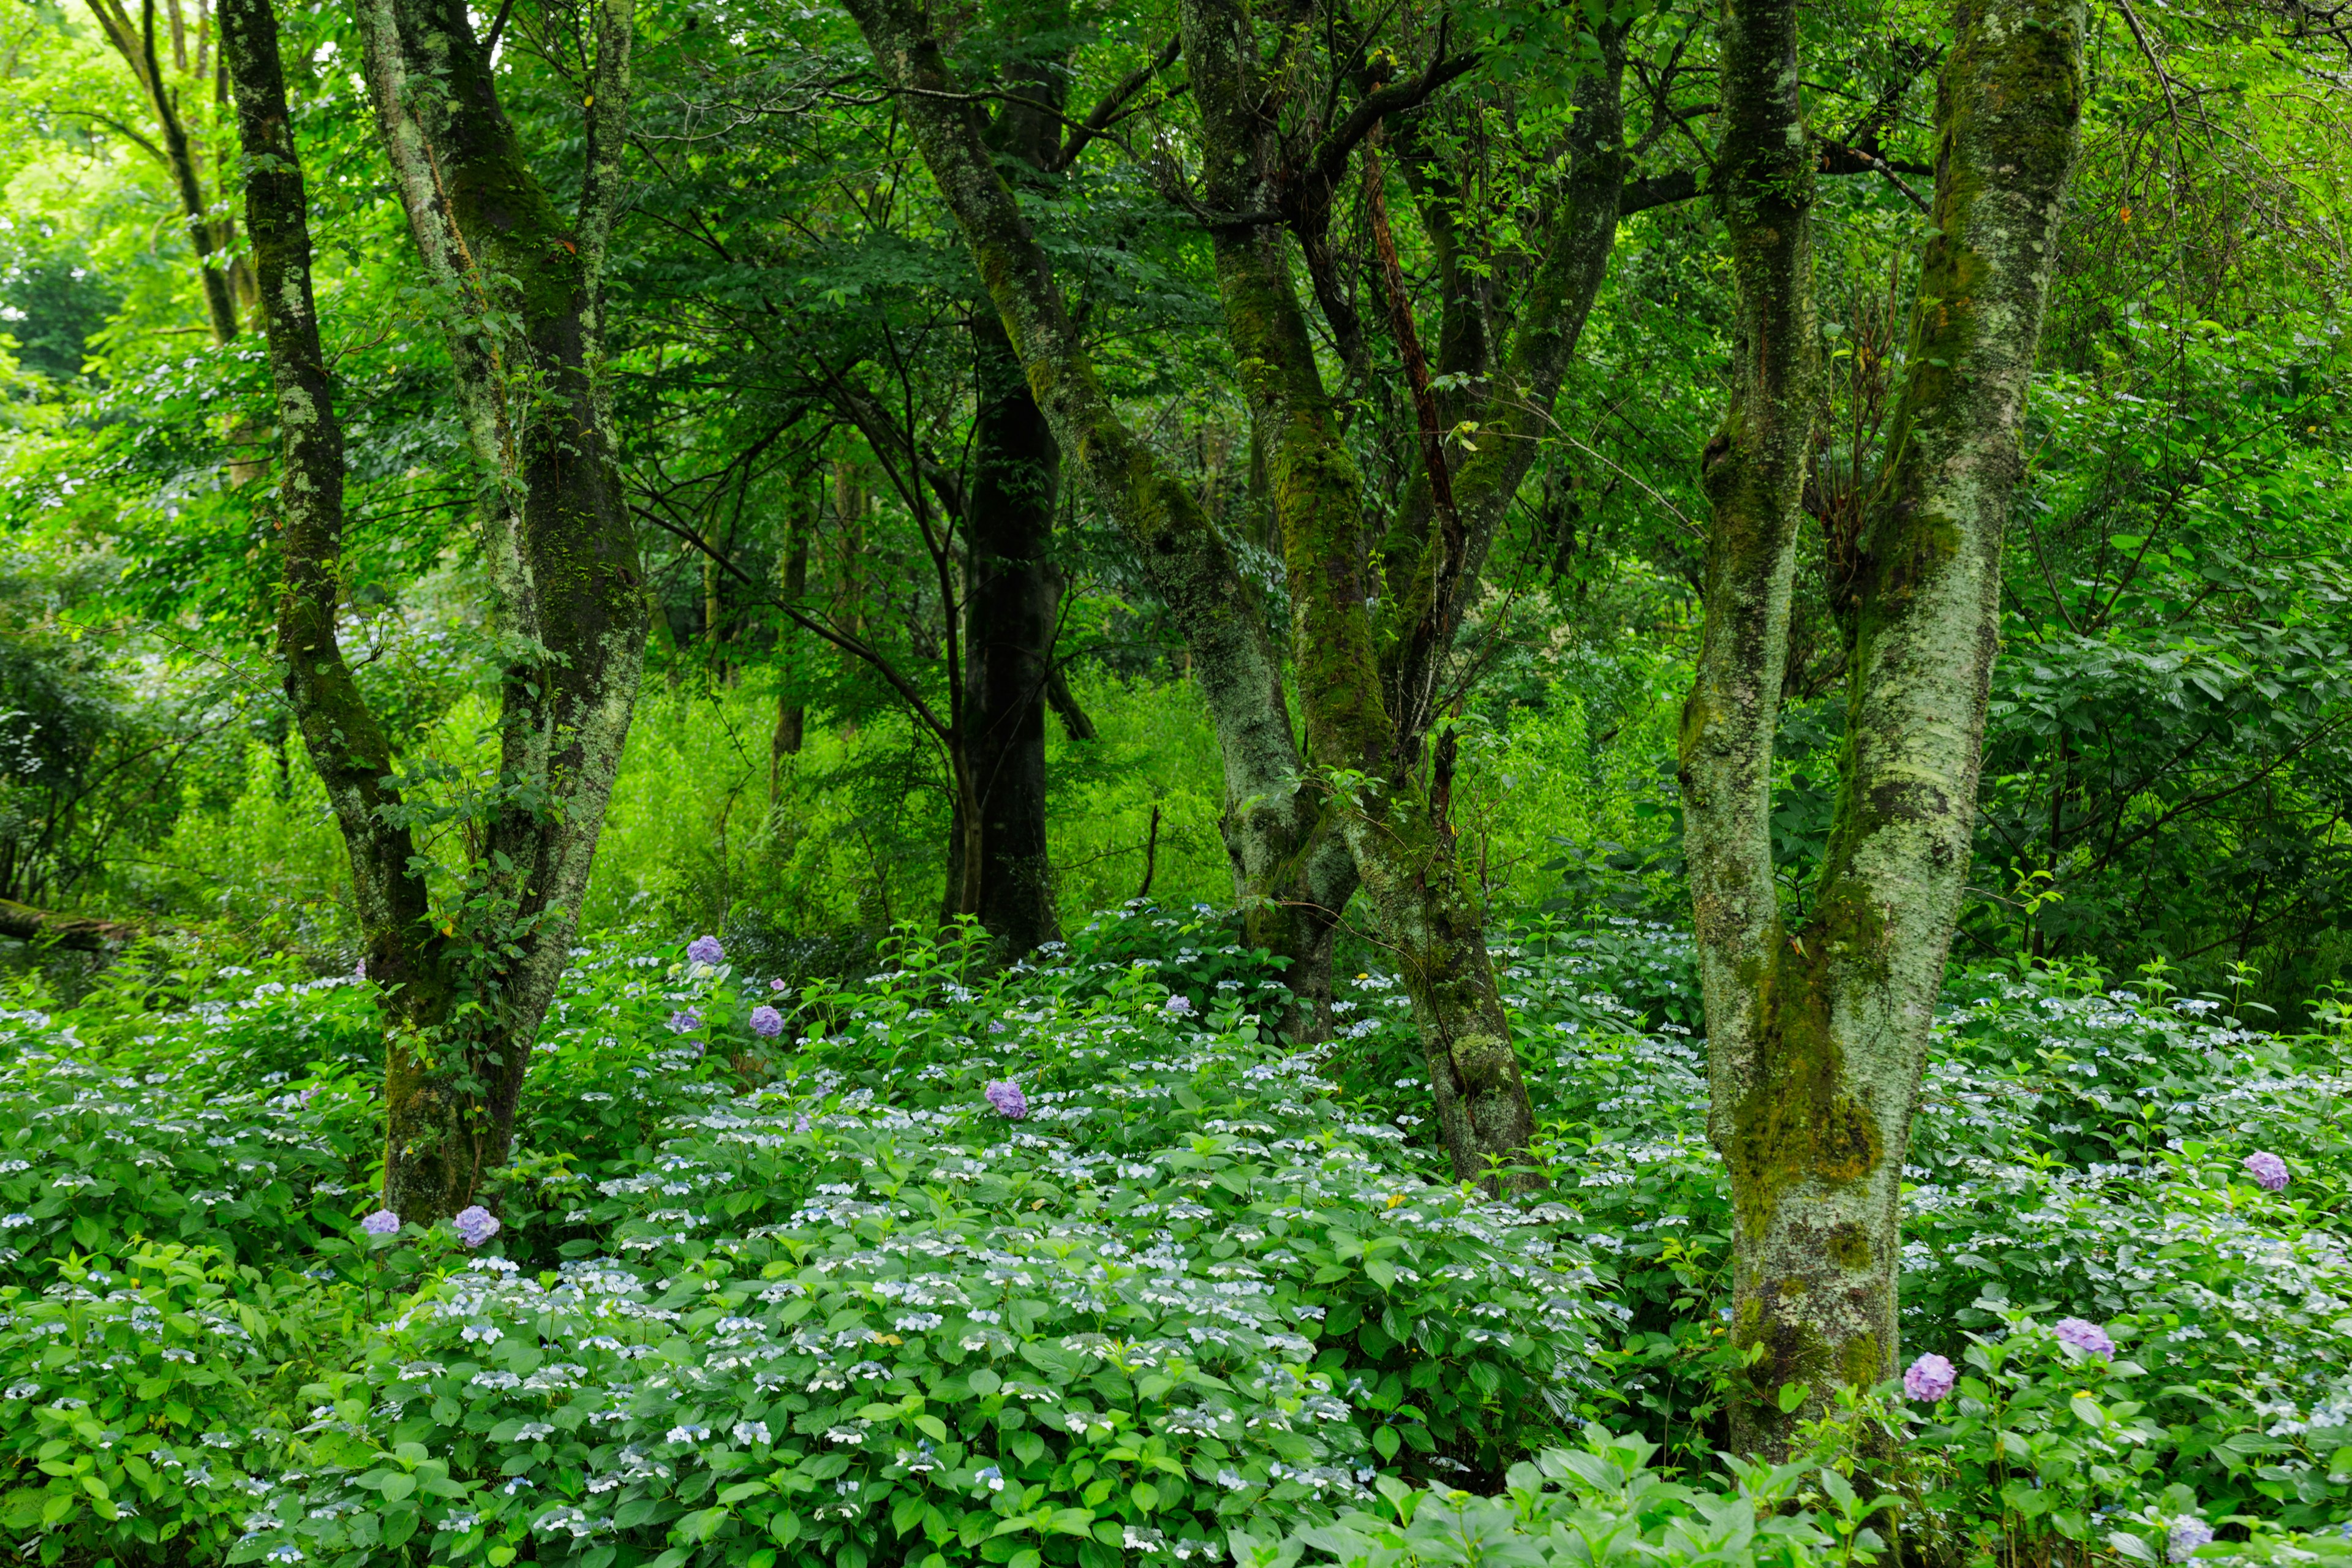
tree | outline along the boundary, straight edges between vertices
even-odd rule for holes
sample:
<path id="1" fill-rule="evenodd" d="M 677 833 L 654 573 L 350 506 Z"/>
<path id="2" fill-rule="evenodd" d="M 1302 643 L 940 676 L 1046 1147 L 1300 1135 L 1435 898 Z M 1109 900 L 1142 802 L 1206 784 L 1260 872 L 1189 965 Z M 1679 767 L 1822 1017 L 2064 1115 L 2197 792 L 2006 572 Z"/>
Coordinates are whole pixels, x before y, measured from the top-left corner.
<path id="1" fill-rule="evenodd" d="M 1830 847 L 1804 908 L 1784 911 L 1774 879 L 1770 826 L 1772 758 L 1788 643 L 1790 585 L 1819 390 L 1811 233 L 1814 161 L 1801 96 L 1797 7 L 1791 0 L 1732 0 L 1723 38 L 1724 127 L 1716 174 L 1739 299 L 1731 399 L 1702 460 L 1711 505 L 1705 631 L 1680 742 L 1694 906 L 1709 1042 L 1711 1134 L 1727 1163 L 1734 1204 L 1734 1343 L 1756 1355 L 1733 1418 L 1737 1447 L 1781 1452 L 1797 1415 L 1822 1407 L 1832 1384 L 1871 1384 L 1895 1370 L 1900 1175 L 1937 994 L 1969 862 L 1988 686 L 2000 629 L 2000 563 L 2025 405 L 2084 101 L 2083 9 L 2066 0 L 1961 0 L 1938 87 L 1934 225 L 1922 258 L 1902 395 L 1863 530 L 1850 626 L 1848 731 Z"/>
<path id="2" fill-rule="evenodd" d="M 1375 578 L 1365 496 L 1339 404 L 1325 384 L 1283 242 L 1295 234 L 1325 314 L 1345 347 L 1353 313 L 1323 278 L 1331 202 L 1374 130 L 1471 71 L 1476 58 L 1448 54 L 1442 31 L 1423 71 L 1386 86 L 1335 62 L 1332 88 L 1354 87 L 1358 100 L 1328 123 L 1286 59 L 1261 57 L 1251 16 L 1229 0 L 1199 0 L 1181 10 L 1182 49 L 1198 104 L 1204 177 L 1198 203 L 1212 244 L 1228 343 L 1265 441 L 1292 612 L 1290 645 L 1304 719 L 1305 755 L 1293 731 L 1277 656 L 1232 548 L 1192 494 L 1111 406 L 1050 260 L 999 174 L 972 100 L 924 19 L 903 0 L 853 0 L 850 8 L 988 287 L 1059 445 L 1137 552 L 1185 638 L 1227 763 L 1228 837 L 1244 898 L 1292 927 L 1268 944 L 1296 953 L 1339 915 L 1360 878 L 1413 997 L 1444 1144 L 1458 1176 L 1479 1180 L 1523 1159 L 1533 1121 L 1483 933 L 1485 910 L 1455 858 L 1447 808 L 1454 757 L 1438 731 L 1446 657 L 1486 542 L 1526 468 L 1532 440 L 1496 440 L 1484 467 L 1500 471 L 1456 489 L 1405 302 L 1392 328 L 1414 381 L 1417 441 L 1433 501 L 1390 534 Z M 1522 326 L 1503 358 L 1536 373 L 1494 385 L 1495 424 L 1540 419 L 1598 284 L 1620 198 L 1619 32 L 1606 27 L 1579 87 L 1580 136 L 1571 178 L 1552 204 Z"/>
<path id="3" fill-rule="evenodd" d="M 595 53 L 585 175 L 575 227 L 562 225 L 498 98 L 491 47 L 455 0 L 367 0 L 359 13 L 379 131 L 428 281 L 446 310 L 501 643 L 499 763 L 492 784 L 396 776 L 385 733 L 338 647 L 339 562 L 343 518 L 343 440 L 313 300 L 308 207 L 269 0 L 233 0 L 223 9 L 280 436 L 284 582 L 278 619 L 287 691 L 314 765 L 326 784 L 351 856 L 369 974 L 383 988 L 388 1011 L 385 1204 L 409 1220 L 430 1221 L 467 1205 L 506 1157 L 531 1043 L 562 973 L 635 695 L 646 627 L 646 599 L 635 538 L 613 465 L 614 437 L 602 387 L 602 269 L 620 191 L 633 21 L 627 0 L 593 6 Z M 453 886 L 436 890 L 415 838 L 419 826 L 456 821 L 471 853 Z"/>

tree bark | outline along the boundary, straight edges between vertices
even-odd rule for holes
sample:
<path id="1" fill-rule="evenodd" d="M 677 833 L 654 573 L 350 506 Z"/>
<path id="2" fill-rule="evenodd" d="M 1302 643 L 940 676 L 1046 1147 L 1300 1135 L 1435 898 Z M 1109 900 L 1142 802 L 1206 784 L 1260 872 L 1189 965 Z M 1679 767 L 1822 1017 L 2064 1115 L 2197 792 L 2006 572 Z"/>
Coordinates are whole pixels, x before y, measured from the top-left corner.
<path id="1" fill-rule="evenodd" d="M 805 711 L 797 689 L 803 673 L 799 660 L 801 634 L 796 625 L 786 621 L 779 631 L 782 688 L 779 692 L 777 720 L 771 742 L 770 812 L 779 809 L 785 758 L 799 753 L 804 742 Z M 816 508 L 804 479 L 793 485 L 783 553 L 780 567 L 780 588 L 785 603 L 798 606 L 804 599 L 807 590 L 810 537 L 814 528 Z"/>
<path id="2" fill-rule="evenodd" d="M 389 751 L 333 640 L 341 500 L 341 439 L 310 290 L 307 216 L 268 0 L 234 0 L 224 9 L 284 448 L 287 585 L 279 619 L 289 694 L 347 837 L 369 950 L 369 971 L 392 994 L 386 1081 L 386 1205 L 409 1220 L 432 1221 L 474 1201 L 508 1152 L 529 1050 L 563 967 L 636 690 L 647 617 L 643 581 L 612 460 L 608 421 L 595 381 L 602 352 L 599 271 L 614 210 L 625 111 L 630 17 L 624 0 L 607 0 L 593 14 L 598 47 L 584 187 L 577 235 L 560 225 L 498 103 L 486 52 L 457 0 L 366 0 L 359 13 L 380 127 L 428 279 L 448 300 L 461 408 L 474 442 L 503 657 L 499 780 L 473 812 L 482 850 L 436 909 L 406 824 L 417 807 L 389 788 Z"/>
<path id="3" fill-rule="evenodd" d="M 967 514 L 966 741 L 981 818 L 977 916 L 1003 954 L 1018 957 L 1058 937 L 1055 889 L 1047 847 L 1045 709 L 1053 658 L 1055 599 L 1049 552 L 1059 479 L 1059 450 L 998 320 L 977 319 L 971 327 L 978 402 L 972 483 Z"/>
<path id="4" fill-rule="evenodd" d="M 2072 0 L 1963 0 L 1938 89 L 1937 197 L 1888 459 L 1865 519 L 1841 793 L 1825 863 L 1806 910 L 1784 915 L 1772 884 L 1769 832 L 1770 757 L 1787 632 L 1789 576 L 1812 389 L 1810 256 L 1805 238 L 1811 153 L 1801 137 L 1794 7 L 1786 0 L 1734 0 L 1725 45 L 1727 138 L 1718 169 L 1741 297 L 1739 357 L 1731 405 L 1706 458 L 1715 516 L 1700 668 L 1684 721 L 1683 771 L 1710 1052 L 1711 1134 L 1727 1163 L 1734 1201 L 1734 1342 L 1759 1354 L 1732 1413 L 1736 1447 L 1777 1457 L 1836 1384 L 1872 1384 L 1895 1371 L 1900 1171 L 1969 854 L 1989 679 L 1998 637 L 2000 548 L 2020 459 L 2020 430 L 2083 102 L 2082 7 Z M 1807 1394 L 1785 1413 L 1777 1396 L 1793 1384 Z"/>
<path id="5" fill-rule="evenodd" d="M 337 637 L 344 473 L 343 437 L 319 331 L 304 177 L 290 123 L 271 0 L 225 0 L 220 16 L 225 59 L 232 74 L 239 136 L 245 157 L 247 224 L 264 303 L 263 323 L 276 398 L 282 468 L 278 491 L 283 570 L 277 629 L 289 702 L 337 817 L 352 870 L 355 909 L 364 941 L 367 973 L 383 990 L 404 1030 L 430 1027 L 447 1007 L 439 935 L 430 921 L 430 900 L 394 773 L 390 746 L 341 653 Z"/>

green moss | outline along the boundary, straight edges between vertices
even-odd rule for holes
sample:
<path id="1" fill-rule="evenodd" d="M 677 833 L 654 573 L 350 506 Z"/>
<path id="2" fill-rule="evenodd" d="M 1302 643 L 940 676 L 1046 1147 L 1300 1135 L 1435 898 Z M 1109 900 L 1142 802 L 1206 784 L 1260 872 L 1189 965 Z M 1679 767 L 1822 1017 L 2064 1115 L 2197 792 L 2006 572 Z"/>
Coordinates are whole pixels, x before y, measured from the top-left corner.
<path id="1" fill-rule="evenodd" d="M 1867 1235 L 1861 1225 L 1849 1222 L 1840 1224 L 1832 1230 L 1826 1250 L 1829 1257 L 1838 1267 L 1848 1271 L 1858 1272 L 1868 1269 L 1873 1262 L 1874 1251 Z"/>
<path id="2" fill-rule="evenodd" d="M 1734 1109 L 1727 1163 L 1731 1173 L 1734 1205 L 1748 1235 L 1765 1235 L 1783 1194 L 1813 1182 L 1837 1187 L 1860 1181 L 1875 1169 L 1885 1153 L 1874 1116 L 1846 1089 L 1843 1051 L 1830 1025 L 1826 970 L 1832 948 L 1844 942 L 1866 952 L 1883 932 L 1820 921 L 1784 942 L 1776 956 L 1761 1008 L 1766 1025 L 1748 1082 Z"/>

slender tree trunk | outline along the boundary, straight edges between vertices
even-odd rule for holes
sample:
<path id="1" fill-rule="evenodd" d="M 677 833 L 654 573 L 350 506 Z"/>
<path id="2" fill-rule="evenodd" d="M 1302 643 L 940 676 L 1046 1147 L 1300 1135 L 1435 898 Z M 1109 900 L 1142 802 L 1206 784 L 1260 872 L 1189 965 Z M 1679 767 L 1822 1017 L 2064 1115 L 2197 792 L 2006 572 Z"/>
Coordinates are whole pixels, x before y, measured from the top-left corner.
<path id="1" fill-rule="evenodd" d="M 785 758 L 799 753 L 804 742 L 805 709 L 799 699 L 801 637 L 797 625 L 787 622 L 780 628 L 780 686 L 777 718 L 771 746 L 770 804 L 772 813 L 779 807 Z M 810 536 L 814 530 L 815 509 L 803 482 L 794 484 L 784 550 L 780 570 L 780 586 L 786 603 L 798 606 L 804 599 L 807 589 Z"/>
<path id="2" fill-rule="evenodd" d="M 1939 87 L 1937 200 L 1888 460 L 1865 519 L 1841 793 L 1826 861 L 1805 911 L 1784 915 L 1772 885 L 1769 826 L 1771 746 L 1787 635 L 1790 563 L 1813 394 L 1808 217 L 1811 161 L 1797 99 L 1796 13 L 1789 0 L 1733 0 L 1724 48 L 1727 130 L 1719 174 L 1741 300 L 1733 401 L 1705 459 L 1714 518 L 1701 663 L 1683 725 L 1683 773 L 1710 1051 L 1711 1135 L 1727 1160 L 1734 1198 L 1734 1342 L 1759 1356 L 1732 1410 L 1735 1447 L 1775 1456 L 1786 1451 L 1796 1418 L 1822 1408 L 1833 1385 L 1877 1382 L 1895 1370 L 1900 1175 L 1943 970 L 1969 865 L 1987 694 L 1998 632 L 2000 552 L 2025 402 L 2083 101 L 2082 7 L 2072 0 L 1965 0 Z M 1784 1413 L 1779 1395 L 1793 1384 L 1807 1392 Z"/>
<path id="3" fill-rule="evenodd" d="M 143 0 L 141 19 L 135 26 L 120 0 L 87 0 L 110 43 L 131 70 L 155 116 L 163 144 L 160 152 L 182 209 L 182 223 L 194 254 L 208 321 L 215 343 L 226 343 L 237 335 L 238 324 L 228 275 L 214 258 L 224 243 L 209 217 L 192 145 L 178 107 L 177 96 L 164 76 L 157 51 L 154 0 Z"/>
<path id="4" fill-rule="evenodd" d="M 1045 707 L 1053 656 L 1055 605 L 1049 551 L 1058 482 L 1058 447 L 997 320 L 977 319 L 971 327 L 979 405 L 968 519 L 969 579 L 965 611 L 968 744 L 980 816 L 978 917 L 1004 953 L 1017 957 L 1058 936 L 1054 885 L 1047 847 Z"/>

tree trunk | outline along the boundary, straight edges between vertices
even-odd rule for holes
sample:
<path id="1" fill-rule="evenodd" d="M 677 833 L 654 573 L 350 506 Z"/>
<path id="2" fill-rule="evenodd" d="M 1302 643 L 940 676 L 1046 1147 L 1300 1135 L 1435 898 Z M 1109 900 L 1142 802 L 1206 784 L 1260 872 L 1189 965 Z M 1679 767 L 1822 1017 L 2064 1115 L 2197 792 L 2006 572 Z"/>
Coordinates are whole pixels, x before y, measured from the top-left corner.
<path id="1" fill-rule="evenodd" d="M 1435 1100 L 1440 1133 L 1457 1177 L 1515 1189 L 1529 1184 L 1527 1175 L 1494 1173 L 1524 1159 L 1534 1121 L 1484 938 L 1484 903 L 1460 872 L 1452 829 L 1385 704 L 1370 608 L 1362 492 L 1276 235 L 1261 226 L 1229 226 L 1211 230 L 1223 318 L 1251 407 L 1268 431 L 1268 468 L 1293 608 L 1293 658 L 1311 759 L 1349 775 L 1332 787 L 1329 805 L 1412 999 Z M 1266 87 L 1244 12 L 1227 0 L 1186 0 L 1179 14 L 1204 132 L 1207 201 L 1216 210 L 1248 211 L 1274 199 L 1258 99 Z"/>
<path id="2" fill-rule="evenodd" d="M 980 816 L 978 917 L 1005 956 L 1021 956 L 1058 937 L 1054 883 L 1047 849 L 1045 700 L 1052 665 L 1055 605 L 1049 553 L 1058 485 L 1059 451 L 998 321 L 982 317 L 972 324 L 978 410 L 968 520 L 969 570 L 965 610 L 967 700 L 963 716 Z"/>
<path id="3" fill-rule="evenodd" d="M 967 515 L 966 677 L 963 735 L 979 819 L 978 886 L 966 899 L 1005 957 L 1024 956 L 1059 934 L 1047 839 L 1045 705 L 1052 671 L 1058 590 L 1051 559 L 1052 534 L 1060 490 L 1059 448 L 999 318 L 984 304 L 971 325 L 976 403 L 973 474 Z M 1006 94 L 987 133 L 991 147 L 1032 178 L 1045 173 L 1059 149 L 1070 47 L 1066 6 L 1057 3 L 1026 8 L 1004 72 Z"/>
<path id="4" fill-rule="evenodd" d="M 1969 859 L 1989 678 L 1998 636 L 2000 553 L 2025 400 L 2083 102 L 2082 7 L 2072 0 L 1968 0 L 1939 84 L 1937 199 L 1888 459 L 1865 520 L 1842 787 L 1826 860 L 1807 910 L 1784 917 L 1772 884 L 1769 832 L 1770 756 L 1787 631 L 1790 561 L 1811 400 L 1811 267 L 1805 238 L 1811 154 L 1799 133 L 1795 8 L 1786 0 L 1734 0 L 1725 49 L 1727 131 L 1720 172 L 1742 308 L 1734 399 L 1706 458 L 1715 512 L 1701 665 L 1684 721 L 1683 766 L 1710 1054 L 1711 1134 L 1727 1164 L 1734 1199 L 1734 1342 L 1759 1354 L 1732 1410 L 1735 1447 L 1776 1457 L 1835 1384 L 1874 1383 L 1895 1371 L 1900 1174 L 1941 979 Z M 1784 1413 L 1778 1395 L 1793 1384 L 1807 1393 Z"/>
<path id="5" fill-rule="evenodd" d="M 380 124 L 425 270 L 466 330 L 452 335 L 461 405 L 486 481 L 480 505 L 510 659 L 502 681 L 500 783 L 476 822 L 482 851 L 436 910 L 405 823 L 415 805 L 389 791 L 390 752 L 334 641 L 341 505 L 341 443 L 310 289 L 310 246 L 299 158 L 288 125 L 275 20 L 268 0 L 231 0 L 224 13 L 283 446 L 286 576 L 279 626 L 290 700 L 347 838 L 372 974 L 393 997 L 386 1079 L 386 1205 L 409 1220 L 432 1221 L 472 1201 L 507 1154 L 529 1050 L 563 967 L 635 696 L 647 618 L 643 583 L 592 375 L 601 358 L 598 279 L 614 205 L 627 93 L 628 10 L 617 0 L 596 11 L 596 88 L 577 242 L 558 223 L 497 102 L 486 53 L 456 0 L 369 0 L 360 12 Z"/>
<path id="6" fill-rule="evenodd" d="M 1299 785 L 1301 765 L 1262 599 L 1239 570 L 1229 545 L 1192 494 L 1119 418 L 1093 365 L 1049 264 L 999 172 L 987 132 L 918 9 L 907 0 L 850 0 L 850 7 L 885 78 L 899 90 L 908 125 L 969 247 L 1060 449 L 1135 547 L 1141 569 L 1181 636 L 1219 736 L 1224 772 L 1224 834 L 1240 899 L 1248 905 L 1280 885 L 1280 873 L 1307 841 L 1317 817 L 1316 803 Z"/>
<path id="7" fill-rule="evenodd" d="M 804 742 L 805 709 L 798 698 L 802 673 L 799 661 L 801 634 L 797 626 L 786 621 L 780 629 L 780 685 L 776 724 L 771 740 L 770 812 L 778 809 L 786 757 L 799 753 Z M 794 484 L 783 554 L 780 569 L 780 587 L 785 603 L 798 606 L 806 595 L 810 537 L 814 526 L 814 508 L 804 481 Z"/>

